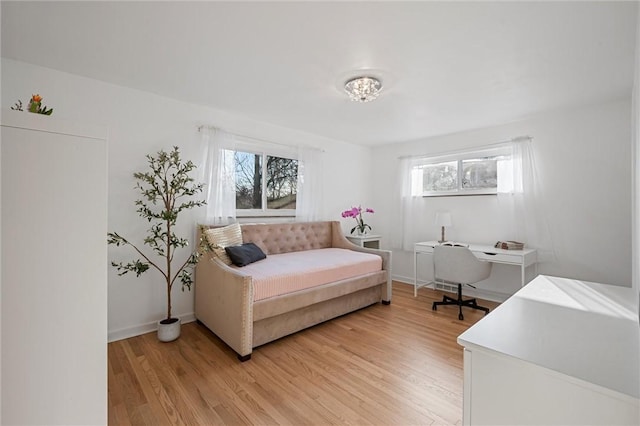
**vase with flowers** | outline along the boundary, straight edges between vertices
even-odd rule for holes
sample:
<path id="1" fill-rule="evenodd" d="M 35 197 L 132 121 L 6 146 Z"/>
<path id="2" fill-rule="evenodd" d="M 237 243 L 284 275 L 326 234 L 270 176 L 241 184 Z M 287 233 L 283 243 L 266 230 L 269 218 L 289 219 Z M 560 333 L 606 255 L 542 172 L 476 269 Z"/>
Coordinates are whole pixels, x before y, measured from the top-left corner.
<path id="1" fill-rule="evenodd" d="M 343 211 L 341 215 L 344 218 L 353 217 L 356 221 L 356 226 L 351 229 L 350 233 L 353 234 L 355 231 L 357 235 L 362 235 L 367 234 L 368 230 L 372 230 L 371 226 L 365 223 L 363 219 L 363 213 L 375 213 L 373 209 L 369 208 L 364 209 L 360 206 L 356 207 L 352 207 L 351 209 Z"/>

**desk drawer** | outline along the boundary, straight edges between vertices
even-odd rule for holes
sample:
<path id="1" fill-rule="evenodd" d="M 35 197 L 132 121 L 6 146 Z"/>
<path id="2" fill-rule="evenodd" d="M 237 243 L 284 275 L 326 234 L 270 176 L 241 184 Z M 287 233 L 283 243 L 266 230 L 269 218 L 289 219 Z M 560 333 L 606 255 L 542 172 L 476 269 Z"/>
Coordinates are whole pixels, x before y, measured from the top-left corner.
<path id="1" fill-rule="evenodd" d="M 478 251 L 474 251 L 474 255 L 478 258 L 484 260 L 500 263 L 506 263 L 522 265 L 523 259 L 521 255 L 515 255 L 500 253 L 493 253 Z"/>
<path id="2" fill-rule="evenodd" d="M 414 247 L 414 251 L 417 253 L 421 253 L 432 254 L 434 250 L 434 248 L 433 246 L 421 245 L 416 244 Z"/>

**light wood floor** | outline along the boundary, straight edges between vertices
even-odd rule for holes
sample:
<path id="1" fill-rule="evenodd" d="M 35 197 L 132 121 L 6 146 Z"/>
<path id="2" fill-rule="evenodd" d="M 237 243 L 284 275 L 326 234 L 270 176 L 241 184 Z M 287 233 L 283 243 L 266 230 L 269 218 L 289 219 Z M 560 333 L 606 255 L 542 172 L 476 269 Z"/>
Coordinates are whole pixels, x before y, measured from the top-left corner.
<path id="1" fill-rule="evenodd" d="M 239 363 L 235 353 L 204 327 L 196 323 L 183 324 L 181 338 L 172 343 L 160 343 L 152 333 L 108 344 L 108 412 L 110 425 L 138 425 L 301 424 L 450 425 L 462 424 L 462 348 L 456 344 L 456 337 L 483 316 L 482 312 L 465 309 L 465 321 L 459 321 L 456 306 L 439 307 L 437 312 L 431 311 L 431 302 L 441 299 L 443 293 L 420 288 L 418 298 L 413 298 L 413 286 L 394 282 L 392 304 L 388 306 L 378 304 L 327 322 L 255 349 L 249 362 Z M 496 303 L 482 301 L 481 305 L 494 309 Z"/>

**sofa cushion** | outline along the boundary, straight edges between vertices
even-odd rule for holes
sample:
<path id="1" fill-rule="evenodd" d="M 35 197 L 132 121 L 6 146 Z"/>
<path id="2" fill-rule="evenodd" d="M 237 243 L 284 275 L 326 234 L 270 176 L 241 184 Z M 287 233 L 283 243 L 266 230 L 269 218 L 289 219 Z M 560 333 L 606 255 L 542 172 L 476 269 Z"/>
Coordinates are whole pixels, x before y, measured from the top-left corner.
<path id="1" fill-rule="evenodd" d="M 225 264 L 232 265 L 232 262 L 224 249 L 228 246 L 235 246 L 243 244 L 241 229 L 239 223 L 235 223 L 224 227 L 211 228 L 204 231 L 207 241 L 215 255 L 219 257 Z"/>
<path id="2" fill-rule="evenodd" d="M 228 246 L 224 249 L 234 265 L 242 267 L 266 258 L 266 256 L 260 248 L 253 243 L 243 243 L 245 244 L 234 246 Z"/>

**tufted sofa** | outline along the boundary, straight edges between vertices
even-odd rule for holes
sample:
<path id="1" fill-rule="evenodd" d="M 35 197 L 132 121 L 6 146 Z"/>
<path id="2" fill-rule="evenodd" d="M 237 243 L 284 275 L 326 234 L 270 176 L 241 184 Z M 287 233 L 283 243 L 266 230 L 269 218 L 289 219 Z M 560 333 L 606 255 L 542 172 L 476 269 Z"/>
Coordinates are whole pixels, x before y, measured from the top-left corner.
<path id="1" fill-rule="evenodd" d="M 205 254 L 196 267 L 195 306 L 197 320 L 208 328 L 236 352 L 241 362 L 250 359 L 253 348 L 333 318 L 379 302 L 389 304 L 391 300 L 391 252 L 360 247 L 353 244 L 344 237 L 339 222 L 304 222 L 272 224 L 246 224 L 241 226 L 243 243 L 252 242 L 263 250 L 269 260 L 270 256 L 309 250 L 314 251 L 304 254 L 322 255 L 323 249 L 336 248 L 381 256 L 381 269 L 323 284 L 259 300 L 254 300 L 254 278 L 242 268 L 227 265 L 212 253 Z"/>

